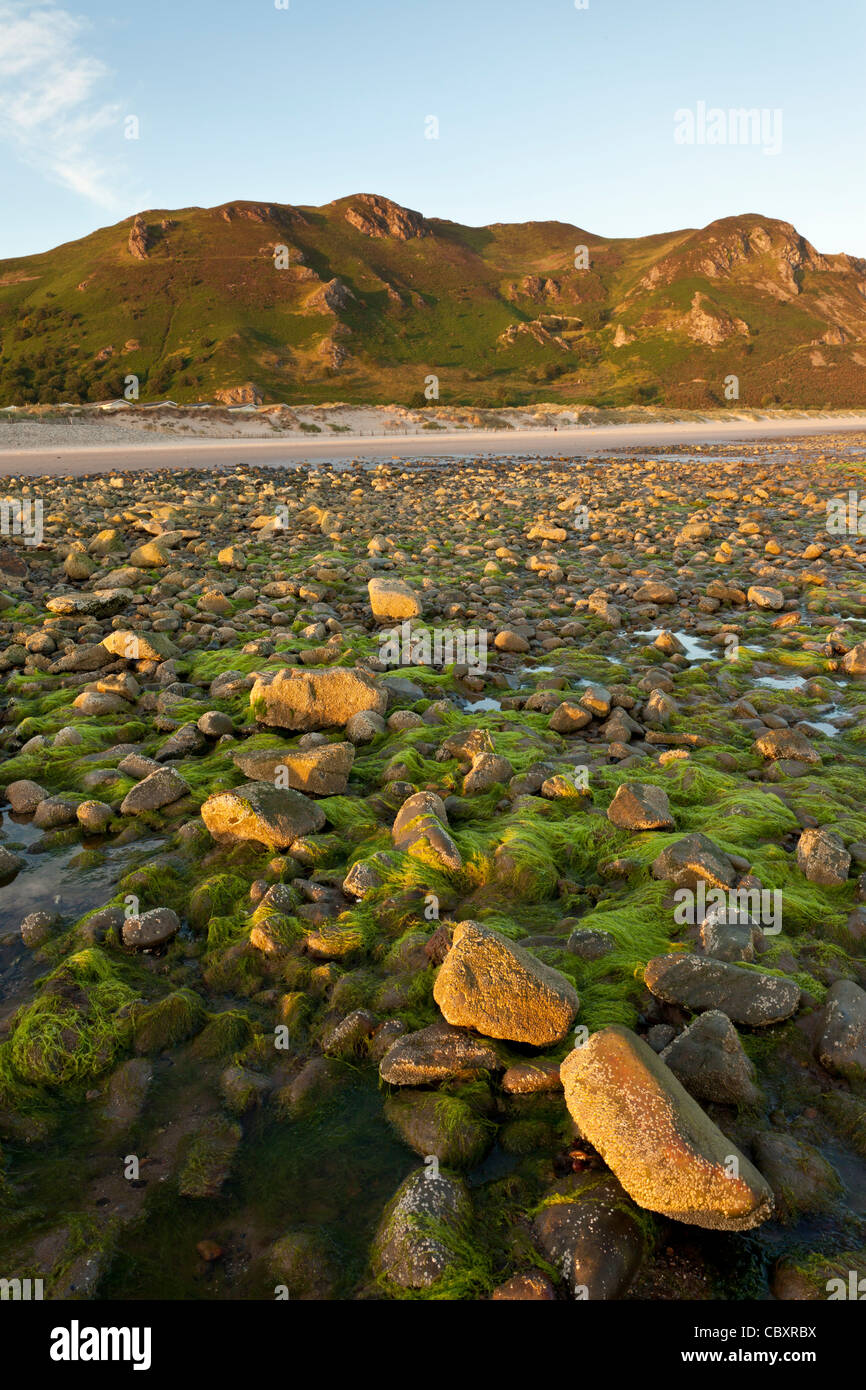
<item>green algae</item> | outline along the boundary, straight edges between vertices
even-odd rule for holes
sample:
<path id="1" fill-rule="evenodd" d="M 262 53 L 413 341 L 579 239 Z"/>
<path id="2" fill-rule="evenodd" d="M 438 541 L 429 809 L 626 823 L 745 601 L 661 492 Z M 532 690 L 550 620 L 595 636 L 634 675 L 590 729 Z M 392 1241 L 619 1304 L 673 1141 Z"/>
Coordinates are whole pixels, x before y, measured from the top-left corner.
<path id="1" fill-rule="evenodd" d="M 118 1017 L 120 1010 L 132 1004 L 135 997 L 130 987 L 117 977 L 108 958 L 94 947 L 70 957 L 50 975 L 36 1000 L 16 1015 L 11 1041 L 11 1062 L 16 1073 L 23 1081 L 42 1086 L 61 1086 L 65 1083 L 85 1081 L 107 1069 L 120 1051 L 128 1045 L 130 1033 L 127 1019 Z"/>
<path id="2" fill-rule="evenodd" d="M 131 1011 L 134 1050 L 139 1055 L 161 1052 L 202 1031 L 207 1021 L 206 1011 L 200 999 L 189 990 L 178 990 L 151 1004 L 138 1003 Z"/>

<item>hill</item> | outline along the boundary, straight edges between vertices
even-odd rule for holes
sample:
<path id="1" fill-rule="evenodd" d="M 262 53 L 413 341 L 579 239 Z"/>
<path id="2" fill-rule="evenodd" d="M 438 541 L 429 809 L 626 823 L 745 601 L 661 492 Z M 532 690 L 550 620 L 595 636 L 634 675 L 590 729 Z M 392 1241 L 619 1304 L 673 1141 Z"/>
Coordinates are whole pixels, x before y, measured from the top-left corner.
<path id="1" fill-rule="evenodd" d="M 611 407 L 635 402 L 695 409 L 726 404 L 725 379 L 738 377 L 740 405 L 844 407 L 866 406 L 866 259 L 820 253 L 788 223 L 752 214 L 721 219 L 704 228 L 633 239 L 607 239 L 566 223 L 534 222 L 472 228 L 425 216 L 378 196 L 361 194 L 317 208 L 240 201 L 212 209 L 152 210 L 40 255 L 0 261 L 0 405 L 103 400 L 121 395 L 128 375 L 139 378 L 141 399 L 315 402 L 424 403 L 425 383 L 436 376 L 442 404 L 519 405 L 538 399 Z"/>

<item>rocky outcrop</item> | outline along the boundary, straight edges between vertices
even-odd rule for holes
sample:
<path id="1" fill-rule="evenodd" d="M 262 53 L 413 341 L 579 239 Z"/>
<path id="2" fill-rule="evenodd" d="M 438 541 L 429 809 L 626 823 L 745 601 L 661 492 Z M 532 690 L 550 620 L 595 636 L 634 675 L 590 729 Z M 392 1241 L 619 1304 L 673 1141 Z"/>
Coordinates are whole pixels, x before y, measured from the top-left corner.
<path id="1" fill-rule="evenodd" d="M 367 236 L 374 238 L 392 237 L 396 240 L 405 241 L 432 235 L 432 231 L 421 214 L 392 202 L 388 199 L 377 195 L 362 194 L 355 197 L 345 215 L 347 222 L 358 231 Z"/>
<path id="2" fill-rule="evenodd" d="M 218 389 L 215 393 L 215 399 L 225 405 L 232 406 L 251 405 L 258 406 L 263 403 L 263 394 L 260 388 L 253 382 L 247 382 L 240 385 Z"/>
<path id="3" fill-rule="evenodd" d="M 138 259 L 147 259 L 150 242 L 148 227 L 143 214 L 139 214 L 134 218 L 128 241 L 128 249 L 131 255 Z"/>

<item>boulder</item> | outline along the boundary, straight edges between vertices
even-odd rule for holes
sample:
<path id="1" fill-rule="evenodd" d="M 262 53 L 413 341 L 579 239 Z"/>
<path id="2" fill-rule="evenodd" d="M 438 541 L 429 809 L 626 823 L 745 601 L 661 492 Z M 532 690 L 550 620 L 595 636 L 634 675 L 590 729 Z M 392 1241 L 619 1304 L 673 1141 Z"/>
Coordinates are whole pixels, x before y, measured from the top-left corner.
<path id="1" fill-rule="evenodd" d="M 385 1103 L 385 1115 L 407 1145 L 423 1158 L 435 1156 L 441 1164 L 454 1168 L 471 1168 L 481 1161 L 493 1141 L 495 1127 L 478 1116 L 472 1108 L 457 1096 L 446 1096 L 434 1091 L 403 1091 L 388 1097 Z"/>
<path id="2" fill-rule="evenodd" d="M 651 992 L 666 1002 L 697 1012 L 720 1009 L 732 1022 L 753 1027 L 762 1027 L 785 1020 L 796 1012 L 800 1001 L 800 989 L 794 981 L 728 963 L 684 953 L 675 953 L 656 957 L 649 961 L 644 971 L 644 979 Z"/>
<path id="3" fill-rule="evenodd" d="M 275 849 L 288 849 L 297 839 L 322 829 L 326 819 L 321 808 L 298 791 L 274 787 L 262 782 L 250 782 L 231 790 L 212 794 L 203 804 L 201 810 L 202 819 L 211 835 L 218 843 L 229 844 L 250 840 Z"/>
<path id="4" fill-rule="evenodd" d="M 103 647 L 114 656 L 133 661 L 152 661 L 159 662 L 180 656 L 180 649 L 163 633 L 153 631 L 138 633 L 132 630 L 116 630 L 101 640 Z"/>
<path id="5" fill-rule="evenodd" d="M 607 818 L 611 823 L 620 828 L 633 831 L 670 830 L 675 827 L 666 792 L 653 784 L 625 783 L 619 786 L 607 810 Z"/>
<path id="6" fill-rule="evenodd" d="M 351 742 L 329 743 L 303 750 L 295 748 L 240 751 L 233 755 L 233 762 L 249 779 L 277 783 L 280 777 L 288 787 L 312 795 L 326 796 L 341 795 L 345 792 L 356 750 Z"/>
<path id="7" fill-rule="evenodd" d="M 824 886 L 837 886 L 846 883 L 851 863 L 851 857 L 839 835 L 819 828 L 807 828 L 802 831 L 797 846 L 797 862 L 808 881 Z"/>
<path id="8" fill-rule="evenodd" d="M 459 849 L 447 830 L 448 818 L 444 803 L 436 793 L 421 791 L 412 795 L 404 802 L 396 816 L 392 829 L 392 842 L 398 851 L 423 859 L 431 858 L 444 869 L 454 871 L 462 868 L 462 859 Z"/>
<path id="9" fill-rule="evenodd" d="M 684 1087 L 696 1100 L 747 1106 L 757 1104 L 760 1099 L 760 1092 L 755 1082 L 755 1069 L 745 1052 L 736 1030 L 727 1015 L 717 1010 L 710 1010 L 700 1015 L 661 1051 L 660 1056 Z"/>
<path id="10" fill-rule="evenodd" d="M 759 586 L 753 585 L 748 590 L 746 596 L 749 603 L 760 609 L 769 610 L 780 610 L 784 605 L 784 595 L 779 589 L 768 586 Z"/>
<path id="11" fill-rule="evenodd" d="M 384 716 L 387 706 L 387 696 L 372 676 L 358 670 L 335 668 L 301 672 L 288 668 L 280 670 L 271 676 L 257 678 L 251 692 L 251 705 L 255 718 L 269 726 L 299 731 L 310 731 L 345 725 L 353 715 L 368 711 Z"/>
<path id="12" fill-rule="evenodd" d="M 422 607 L 420 599 L 408 585 L 398 578 L 384 577 L 373 577 L 368 584 L 368 593 L 373 616 L 380 623 L 404 621 L 421 615 Z"/>
<path id="13" fill-rule="evenodd" d="M 551 1192 L 533 1221 L 533 1235 L 543 1257 L 562 1274 L 573 1298 L 585 1301 L 618 1299 L 625 1293 L 641 1265 L 645 1251 L 645 1241 L 639 1216 L 618 1180 L 610 1175 L 602 1178 L 586 1175 L 561 1184 Z"/>
<path id="14" fill-rule="evenodd" d="M 756 1136 L 754 1142 L 755 1159 L 773 1192 L 777 1218 L 787 1222 L 794 1221 L 804 1214 L 827 1212 L 844 1190 L 835 1170 L 817 1149 L 796 1139 L 787 1133 L 763 1132 Z"/>
<path id="15" fill-rule="evenodd" d="M 146 776 L 129 791 L 121 804 L 121 814 L 128 815 L 159 809 L 177 801 L 189 794 L 190 787 L 175 769 L 162 767 Z"/>
<path id="16" fill-rule="evenodd" d="M 168 908 L 154 908 L 140 915 L 127 918 L 124 922 L 122 930 L 123 945 L 138 950 L 146 950 L 165 943 L 173 938 L 181 928 L 180 920 L 175 912 Z"/>
<path id="17" fill-rule="evenodd" d="M 852 1079 L 863 1079 L 866 1074 L 866 992 L 852 981 L 839 980 L 828 990 L 823 1013 L 823 1029 L 817 1051 L 819 1061 L 827 1072 Z"/>
<path id="18" fill-rule="evenodd" d="M 103 618 L 114 616 L 126 608 L 134 596 L 129 588 L 116 588 L 114 589 L 103 589 L 97 592 L 56 595 L 46 600 L 46 607 L 50 612 L 64 616 L 81 616 Z"/>
<path id="19" fill-rule="evenodd" d="M 419 1031 L 405 1034 L 398 1038 L 385 1054 L 380 1063 L 380 1075 L 387 1084 L 400 1086 L 428 1085 L 445 1080 L 468 1080 L 480 1072 L 501 1070 L 503 1065 L 494 1047 L 465 1030 L 439 1021 Z"/>
<path id="20" fill-rule="evenodd" d="M 475 1029 L 484 1036 L 542 1047 L 558 1043 L 565 1037 L 579 1009 L 579 998 L 573 986 L 561 973 L 537 960 L 530 952 L 477 923 L 468 921 L 456 924 L 451 947 L 435 981 L 434 997 L 448 1023 Z"/>
<path id="21" fill-rule="evenodd" d="M 804 735 L 793 729 L 769 730 L 759 735 L 754 744 L 754 751 L 769 761 L 786 760 L 808 764 L 817 764 L 821 762 L 821 756 Z"/>
<path id="22" fill-rule="evenodd" d="M 13 814 L 20 815 L 32 815 L 40 803 L 48 796 L 48 792 L 38 784 L 25 778 L 10 783 L 6 788 L 5 797 L 10 804 Z"/>
<path id="23" fill-rule="evenodd" d="M 695 889 L 699 880 L 717 888 L 727 888 L 734 884 L 736 873 L 727 855 L 702 834 L 695 832 L 667 847 L 652 864 L 652 873 L 655 878 L 669 881 L 677 888 Z"/>
<path id="24" fill-rule="evenodd" d="M 758 1226 L 773 1213 L 773 1199 L 769 1185 L 749 1161 L 712 1122 L 660 1058 L 629 1029 L 615 1024 L 592 1035 L 587 1043 L 570 1054 L 560 1066 L 567 1106 L 582 1135 L 596 1148 L 628 1194 L 643 1207 L 682 1222 L 709 1229 L 740 1231 Z"/>
<path id="25" fill-rule="evenodd" d="M 460 1179 L 444 1174 L 434 1178 L 426 1168 L 414 1172 L 403 1182 L 386 1209 L 373 1242 L 372 1259 L 374 1272 L 405 1289 L 428 1289 L 455 1265 L 452 1247 L 436 1231 L 437 1227 L 460 1237 L 472 1213 L 466 1187 Z"/>

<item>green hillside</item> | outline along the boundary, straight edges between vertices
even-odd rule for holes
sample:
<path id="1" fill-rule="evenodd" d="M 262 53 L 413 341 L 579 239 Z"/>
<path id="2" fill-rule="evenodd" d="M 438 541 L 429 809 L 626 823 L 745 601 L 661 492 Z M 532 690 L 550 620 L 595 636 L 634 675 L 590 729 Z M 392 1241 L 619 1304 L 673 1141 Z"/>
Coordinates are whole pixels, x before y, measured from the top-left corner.
<path id="1" fill-rule="evenodd" d="M 356 195 L 319 208 L 240 202 L 213 209 L 154 210 L 38 256 L 0 261 L 0 405 L 104 400 L 122 395 L 127 377 L 139 378 L 141 401 L 243 399 L 255 393 L 265 401 L 423 404 L 426 378 L 436 375 L 442 404 L 519 405 L 536 399 L 613 406 L 637 402 L 696 408 L 726 404 L 725 379 L 738 377 L 740 405 L 866 406 L 866 260 L 819 253 L 788 224 L 752 214 L 723 219 L 704 228 L 642 238 L 609 240 L 558 221 L 471 228 L 419 215 L 375 195 Z"/>

